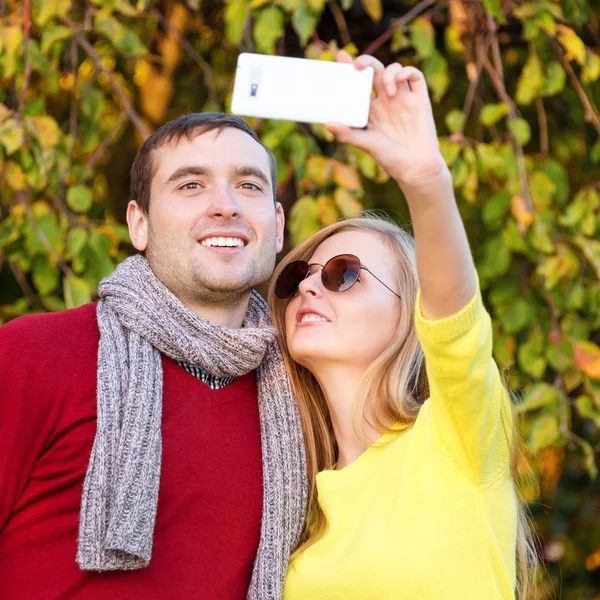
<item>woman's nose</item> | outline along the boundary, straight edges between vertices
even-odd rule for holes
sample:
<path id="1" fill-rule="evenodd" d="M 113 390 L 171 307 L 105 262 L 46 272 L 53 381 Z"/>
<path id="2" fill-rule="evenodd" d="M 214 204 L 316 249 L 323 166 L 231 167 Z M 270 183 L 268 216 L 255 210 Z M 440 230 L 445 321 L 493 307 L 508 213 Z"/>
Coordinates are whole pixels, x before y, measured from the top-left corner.
<path id="1" fill-rule="evenodd" d="M 323 292 L 322 289 L 321 272 L 319 268 L 310 274 L 303 280 L 299 283 L 299 290 L 302 295 L 313 296 L 315 297 L 322 296 Z"/>

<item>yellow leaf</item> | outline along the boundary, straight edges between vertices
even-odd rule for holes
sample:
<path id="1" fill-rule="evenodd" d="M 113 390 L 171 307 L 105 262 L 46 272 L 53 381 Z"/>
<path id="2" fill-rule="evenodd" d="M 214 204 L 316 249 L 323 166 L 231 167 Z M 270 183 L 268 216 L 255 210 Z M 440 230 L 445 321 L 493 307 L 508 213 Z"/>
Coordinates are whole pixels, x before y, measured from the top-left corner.
<path id="1" fill-rule="evenodd" d="M 381 19 L 383 12 L 381 0 L 362 0 L 363 7 L 367 13 L 373 21 L 377 22 Z"/>
<path id="2" fill-rule="evenodd" d="M 332 161 L 324 156 L 318 155 L 311 155 L 307 161 L 305 175 L 307 179 L 313 182 L 319 187 L 323 186 L 328 183 L 331 175 L 331 171 Z"/>
<path id="3" fill-rule="evenodd" d="M 575 363 L 577 367 L 592 379 L 600 380 L 600 348 L 592 342 L 586 341 L 577 341 L 573 344 L 575 359 Z"/>
<path id="4" fill-rule="evenodd" d="M 43 148 L 48 149 L 52 148 L 57 145 L 60 139 L 60 135 L 61 131 L 56 121 L 51 116 L 40 116 L 36 117 L 29 117 L 26 122 L 32 126 L 34 134 Z"/>
<path id="5" fill-rule="evenodd" d="M 566 56 L 568 60 L 574 60 L 579 64 L 583 66 L 586 61 L 586 47 L 581 38 L 577 35 L 573 29 L 563 25 L 558 25 L 558 34 L 557 36 L 560 43 L 566 51 Z"/>
<path id="6" fill-rule="evenodd" d="M 317 199 L 317 205 L 319 217 L 323 226 L 331 225 L 339 220 L 339 214 L 333 202 L 331 197 L 325 194 L 321 194 Z"/>
<path id="7" fill-rule="evenodd" d="M 363 211 L 363 207 L 360 201 L 348 191 L 341 188 L 337 188 L 334 193 L 334 201 L 344 218 L 348 218 L 357 217 L 361 215 Z"/>
<path id="8" fill-rule="evenodd" d="M 533 221 L 533 214 L 528 209 L 522 196 L 518 195 L 512 198 L 511 203 L 511 211 L 518 224 L 519 232 L 522 234 L 526 233 Z"/>
<path id="9" fill-rule="evenodd" d="M 9 187 L 16 191 L 25 189 L 26 184 L 26 178 L 24 173 L 19 164 L 13 161 L 8 161 L 6 165 L 4 176 L 7 183 Z"/>
<path id="10" fill-rule="evenodd" d="M 337 161 L 333 161 L 333 179 L 336 184 L 345 189 L 353 191 L 360 190 L 362 186 L 359 178 L 354 168 Z"/>

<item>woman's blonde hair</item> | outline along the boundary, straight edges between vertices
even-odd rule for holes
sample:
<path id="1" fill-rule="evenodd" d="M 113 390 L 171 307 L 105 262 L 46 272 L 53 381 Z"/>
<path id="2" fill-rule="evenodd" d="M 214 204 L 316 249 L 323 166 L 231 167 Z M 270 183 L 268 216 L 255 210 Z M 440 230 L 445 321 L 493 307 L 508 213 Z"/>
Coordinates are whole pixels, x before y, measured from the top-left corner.
<path id="1" fill-rule="evenodd" d="M 316 474 L 323 470 L 334 468 L 337 458 L 337 448 L 331 420 L 324 395 L 316 379 L 308 369 L 295 362 L 291 357 L 286 338 L 285 316 L 288 300 L 277 299 L 274 289 L 278 276 L 286 265 L 297 260 L 309 261 L 320 244 L 334 235 L 346 231 L 362 231 L 378 235 L 393 254 L 397 265 L 396 282 L 403 303 L 397 332 L 391 344 L 365 372 L 353 406 L 353 427 L 359 439 L 366 440 L 363 424 L 368 423 L 383 433 L 391 431 L 389 423 L 405 425 L 404 429 L 412 426 L 429 394 L 424 357 L 416 332 L 414 317 L 418 285 L 414 239 L 394 223 L 383 218 L 368 215 L 335 223 L 323 229 L 289 253 L 280 263 L 274 273 L 269 291 L 268 300 L 274 314 L 274 323 L 280 334 L 280 343 L 284 359 L 296 396 L 303 428 L 306 450 L 309 489 L 308 512 L 304 531 L 297 554 L 309 547 L 323 534 L 326 526 L 325 517 L 317 501 Z M 518 500 L 517 573 L 519 598 L 529 600 L 536 568 L 536 553 L 533 545 L 526 505 Z M 515 426 L 512 451 L 516 462 L 518 438 Z"/>

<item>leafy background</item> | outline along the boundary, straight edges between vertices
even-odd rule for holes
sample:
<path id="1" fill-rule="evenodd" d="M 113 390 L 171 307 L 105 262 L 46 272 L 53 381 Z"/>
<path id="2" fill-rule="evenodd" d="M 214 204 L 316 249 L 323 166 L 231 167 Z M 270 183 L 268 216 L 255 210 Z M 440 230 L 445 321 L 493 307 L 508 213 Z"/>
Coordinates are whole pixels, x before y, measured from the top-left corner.
<path id="1" fill-rule="evenodd" d="M 539 551 L 548 571 L 538 590 L 566 600 L 600 599 L 600 496 L 596 460 L 600 439 L 600 129 L 600 6 L 593 0 L 154 0 L 0 0 L 0 323 L 29 312 L 61 310 L 91 301 L 98 281 L 132 250 L 122 218 L 128 197 L 128 169 L 141 142 L 161 123 L 194 110 L 228 110 L 236 59 L 241 50 L 332 60 L 337 49 L 374 54 L 387 64 L 395 60 L 420 67 L 428 79 L 444 156 L 453 173 L 456 195 L 468 231 L 487 305 L 494 319 L 496 360 L 504 369 L 519 403 L 526 451 L 539 484 L 532 485 L 523 460 L 521 488 L 529 502 L 540 533 Z M 401 193 L 367 154 L 336 144 L 322 127 L 279 121 L 249 120 L 276 154 L 279 166 L 278 192 L 288 215 L 288 244 L 294 245 L 330 222 L 357 214 L 365 207 L 386 210 L 403 225 L 409 217 Z"/>

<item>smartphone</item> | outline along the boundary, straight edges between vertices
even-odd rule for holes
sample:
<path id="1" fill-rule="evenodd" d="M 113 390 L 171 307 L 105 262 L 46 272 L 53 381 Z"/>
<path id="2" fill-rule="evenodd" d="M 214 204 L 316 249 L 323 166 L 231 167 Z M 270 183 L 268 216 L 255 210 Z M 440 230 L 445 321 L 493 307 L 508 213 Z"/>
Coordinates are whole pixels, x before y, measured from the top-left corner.
<path id="1" fill-rule="evenodd" d="M 367 126 L 373 81 L 373 69 L 369 67 L 359 71 L 352 64 L 247 53 L 243 53 L 238 56 L 231 108 L 231 112 L 238 115 L 312 123 L 340 122 L 350 127 L 361 128 Z"/>

